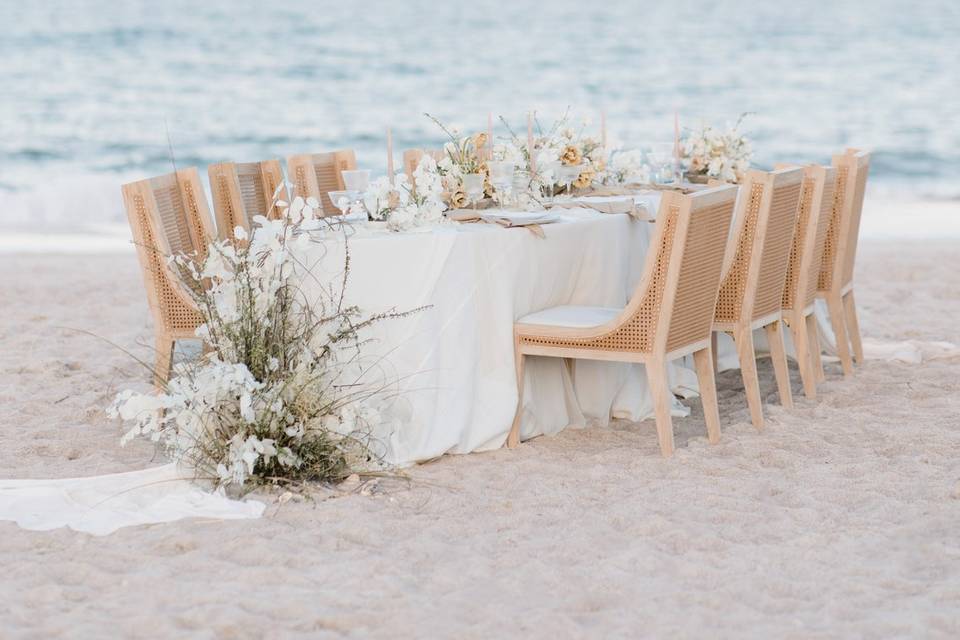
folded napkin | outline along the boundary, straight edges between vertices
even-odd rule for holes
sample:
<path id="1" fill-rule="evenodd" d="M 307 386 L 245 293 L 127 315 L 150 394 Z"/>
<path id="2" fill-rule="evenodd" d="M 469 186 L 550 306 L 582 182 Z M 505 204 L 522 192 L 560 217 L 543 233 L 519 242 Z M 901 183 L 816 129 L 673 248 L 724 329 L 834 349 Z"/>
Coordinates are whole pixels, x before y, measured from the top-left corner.
<path id="1" fill-rule="evenodd" d="M 613 214 L 626 214 L 638 220 L 650 220 L 650 213 L 645 202 L 636 200 L 633 195 L 621 195 L 619 196 L 594 196 L 576 197 L 568 201 L 572 205 L 588 208 L 602 213 Z"/>
<path id="2" fill-rule="evenodd" d="M 556 222 L 561 219 L 557 214 L 545 211 L 534 212 L 497 210 L 479 211 L 460 209 L 449 211 L 445 215 L 449 219 L 463 223 L 470 223 L 475 222 L 495 224 L 508 228 L 515 227 L 522 227 L 527 229 L 536 236 L 544 238 L 545 234 L 539 225 Z"/>

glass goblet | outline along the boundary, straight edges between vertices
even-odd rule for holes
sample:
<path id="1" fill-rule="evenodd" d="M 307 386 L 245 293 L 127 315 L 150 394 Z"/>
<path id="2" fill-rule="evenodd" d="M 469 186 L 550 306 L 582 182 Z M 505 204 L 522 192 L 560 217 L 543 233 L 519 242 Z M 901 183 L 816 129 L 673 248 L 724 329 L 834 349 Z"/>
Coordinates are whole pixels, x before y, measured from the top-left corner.
<path id="1" fill-rule="evenodd" d="M 514 163 L 510 161 L 489 161 L 488 165 L 490 172 L 490 180 L 496 190 L 496 196 L 501 208 L 503 208 L 505 200 L 509 193 L 514 179 L 515 169 Z"/>
<path id="2" fill-rule="evenodd" d="M 484 192 L 484 182 L 485 178 L 484 174 L 478 173 L 468 174 L 463 176 L 463 183 L 464 189 L 468 198 L 469 202 L 473 204 L 475 209 Z"/>

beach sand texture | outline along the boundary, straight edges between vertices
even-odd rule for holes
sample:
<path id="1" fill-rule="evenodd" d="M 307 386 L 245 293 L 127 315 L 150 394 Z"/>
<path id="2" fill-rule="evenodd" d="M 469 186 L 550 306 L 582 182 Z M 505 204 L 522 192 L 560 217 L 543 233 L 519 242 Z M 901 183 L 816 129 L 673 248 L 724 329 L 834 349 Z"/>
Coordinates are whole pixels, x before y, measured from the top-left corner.
<path id="1" fill-rule="evenodd" d="M 526 443 L 517 450 L 448 457 L 409 470 L 410 484 L 390 480 L 338 492 L 318 489 L 311 501 L 278 503 L 272 494 L 265 518 L 251 522 L 191 521 L 126 529 L 101 539 L 64 530 L 38 534 L 0 521 L 0 637 L 265 637 L 780 637 L 960 637 L 960 357 L 922 363 L 868 362 L 846 381 L 832 363 L 818 403 L 803 399 L 797 370 L 792 368 L 796 409 L 790 412 L 768 403 L 768 427 L 760 434 L 750 424 L 737 370 L 719 375 L 723 439 L 708 446 L 698 400 L 691 419 L 675 419 L 678 451 L 670 461 L 659 458 L 653 421 L 566 432 Z M 147 359 L 152 335 L 135 254 L 108 255 L 0 255 L 0 407 L 0 477 L 13 478 L 68 477 L 131 470 L 158 462 L 149 443 L 118 444 L 122 428 L 102 414 L 116 391 L 147 376 L 121 351 L 75 329 L 89 330 Z M 877 339 L 945 340 L 960 344 L 960 250 L 955 239 L 901 244 L 863 240 L 856 288 L 864 335 Z M 775 401 L 775 384 L 768 359 L 760 367 L 763 394 Z"/>

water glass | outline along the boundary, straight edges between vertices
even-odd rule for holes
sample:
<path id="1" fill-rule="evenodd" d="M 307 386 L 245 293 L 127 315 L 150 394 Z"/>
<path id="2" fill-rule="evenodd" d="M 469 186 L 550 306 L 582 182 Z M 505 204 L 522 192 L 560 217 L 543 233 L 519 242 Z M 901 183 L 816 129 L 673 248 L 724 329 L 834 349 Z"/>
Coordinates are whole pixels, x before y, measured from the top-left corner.
<path id="1" fill-rule="evenodd" d="M 515 168 L 513 161 L 489 161 L 488 166 L 490 173 L 490 180 L 496 190 L 496 196 L 502 209 L 505 201 L 509 193 L 514 180 Z"/>
<path id="2" fill-rule="evenodd" d="M 484 190 L 484 184 L 485 178 L 484 174 L 477 173 L 467 174 L 463 176 L 463 186 L 469 201 L 474 205 L 474 209 L 476 209 L 476 204 L 482 197 Z"/>

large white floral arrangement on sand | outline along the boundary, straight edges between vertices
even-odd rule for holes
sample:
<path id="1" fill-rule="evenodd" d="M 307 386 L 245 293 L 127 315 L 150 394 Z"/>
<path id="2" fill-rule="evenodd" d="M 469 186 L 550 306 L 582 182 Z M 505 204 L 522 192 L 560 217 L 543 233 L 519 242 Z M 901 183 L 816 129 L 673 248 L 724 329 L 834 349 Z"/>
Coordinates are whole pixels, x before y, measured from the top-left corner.
<path id="1" fill-rule="evenodd" d="M 438 168 L 437 163 L 429 154 L 423 154 L 413 174 L 413 182 L 409 180 L 405 174 L 394 176 L 393 181 L 386 175 L 372 182 L 362 197 L 361 205 L 371 219 L 386 222 L 388 229 L 395 231 L 404 231 L 419 227 L 436 225 L 445 222 L 443 214 L 447 207 L 445 200 L 446 192 L 443 176 Z"/>
<path id="2" fill-rule="evenodd" d="M 204 343 L 203 357 L 176 365 L 173 376 L 160 393 L 121 392 L 108 412 L 131 425 L 122 442 L 141 435 L 157 443 L 177 461 L 194 469 L 198 478 L 212 479 L 219 486 L 245 487 L 255 484 L 340 480 L 355 472 L 380 468 L 379 457 L 371 432 L 382 421 L 372 402 L 383 382 L 369 386 L 358 372 L 362 330 L 370 324 L 403 314 L 364 315 L 358 308 L 346 305 L 343 297 L 349 271 L 349 251 L 341 281 L 321 288 L 321 296 L 307 299 L 299 284 L 312 275 L 299 257 L 314 243 L 346 242 L 346 237 L 330 229 L 325 221 L 312 217 L 317 203 L 296 198 L 291 204 L 275 203 L 281 210 L 278 219 L 256 216 L 251 234 L 237 227 L 234 240 L 210 243 L 203 258 L 180 255 L 168 258 L 178 286 L 193 300 L 203 320 L 196 334 Z M 312 233 L 326 226 L 326 233 Z"/>
<path id="3" fill-rule="evenodd" d="M 728 182 L 739 182 L 749 168 L 752 155 L 751 141 L 739 129 L 746 114 L 742 114 L 736 123 L 722 130 L 704 123 L 698 128 L 691 131 L 684 139 L 681 146 L 683 166 L 688 175 L 714 178 Z"/>

